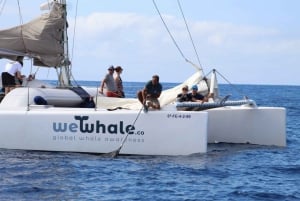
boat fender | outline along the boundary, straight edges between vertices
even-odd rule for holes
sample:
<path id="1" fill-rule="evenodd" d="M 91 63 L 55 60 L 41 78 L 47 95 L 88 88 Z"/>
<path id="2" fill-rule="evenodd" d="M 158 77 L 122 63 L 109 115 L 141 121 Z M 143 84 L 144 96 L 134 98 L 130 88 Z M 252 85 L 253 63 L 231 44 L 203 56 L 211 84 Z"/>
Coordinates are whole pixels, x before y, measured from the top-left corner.
<path id="1" fill-rule="evenodd" d="M 35 104 L 38 105 L 48 105 L 47 101 L 42 97 L 40 96 L 35 96 L 34 99 Z"/>

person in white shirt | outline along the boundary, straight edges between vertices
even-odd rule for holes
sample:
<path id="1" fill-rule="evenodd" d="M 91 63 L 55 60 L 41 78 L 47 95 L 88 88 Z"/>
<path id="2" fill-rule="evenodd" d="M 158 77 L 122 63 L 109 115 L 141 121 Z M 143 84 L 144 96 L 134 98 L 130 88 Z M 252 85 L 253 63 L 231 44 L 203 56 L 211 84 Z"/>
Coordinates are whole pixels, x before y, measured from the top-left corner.
<path id="1" fill-rule="evenodd" d="M 23 66 L 23 58 L 22 56 L 18 56 L 16 60 L 17 61 L 12 61 L 7 63 L 3 72 L 2 73 L 1 78 L 2 76 L 2 87 L 6 88 L 5 89 L 5 95 L 7 94 L 13 89 L 18 86 L 15 79 L 22 80 L 25 76 L 21 74 L 21 70 Z"/>

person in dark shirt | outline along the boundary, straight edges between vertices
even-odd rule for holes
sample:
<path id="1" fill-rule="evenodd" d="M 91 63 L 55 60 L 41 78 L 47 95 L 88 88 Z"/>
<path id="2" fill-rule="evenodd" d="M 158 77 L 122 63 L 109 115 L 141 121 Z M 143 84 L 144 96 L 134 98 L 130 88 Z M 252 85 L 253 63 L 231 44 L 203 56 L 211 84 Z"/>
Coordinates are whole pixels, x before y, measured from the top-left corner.
<path id="1" fill-rule="evenodd" d="M 152 107 L 154 109 L 160 109 L 160 104 L 158 98 L 160 97 L 162 90 L 162 86 L 159 82 L 159 76 L 157 75 L 153 75 L 152 78 L 152 80 L 148 81 L 145 86 L 142 90 L 138 91 L 137 96 L 139 100 L 144 106 L 145 111 L 149 110 L 148 109 L 148 107 Z"/>
<path id="2" fill-rule="evenodd" d="M 201 94 L 199 92 L 198 94 L 198 89 L 197 85 L 193 85 L 192 88 L 192 92 L 190 93 L 191 97 L 191 101 L 194 102 L 199 102 L 204 103 L 202 102 L 207 102 L 207 98 Z"/>
<path id="3" fill-rule="evenodd" d="M 178 94 L 177 97 L 177 101 L 180 102 L 185 102 L 192 101 L 192 97 L 190 93 L 188 93 L 188 87 L 186 84 L 184 87 L 183 85 L 182 92 L 183 93 Z"/>

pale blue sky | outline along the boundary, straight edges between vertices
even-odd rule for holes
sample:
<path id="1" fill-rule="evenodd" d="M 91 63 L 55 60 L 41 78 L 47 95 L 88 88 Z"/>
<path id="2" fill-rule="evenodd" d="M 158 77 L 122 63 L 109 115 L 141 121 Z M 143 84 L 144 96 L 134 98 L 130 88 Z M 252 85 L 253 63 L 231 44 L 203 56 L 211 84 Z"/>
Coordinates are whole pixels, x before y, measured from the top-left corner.
<path id="1" fill-rule="evenodd" d="M 300 20 L 300 1 L 296 0 L 180 0 L 181 4 L 198 52 L 204 72 L 208 73 L 212 68 L 216 69 L 232 83 L 251 84 L 281 84 L 300 85 L 299 75 L 300 71 L 300 30 L 299 26 Z M 79 0 L 77 22 L 73 57 L 73 75 L 78 80 L 101 80 L 107 71 L 106 70 L 109 65 L 120 65 L 125 69 L 122 76 L 124 81 L 145 81 L 151 78 L 152 74 L 159 74 L 163 82 L 182 82 L 194 72 L 194 68 L 184 61 L 169 37 L 153 5 L 152 0 L 112 0 L 108 1 L 100 0 Z M 197 61 L 176 0 L 155 0 L 181 50 L 188 59 L 197 64 Z M 0 30 L 19 23 L 17 6 L 16 0 L 8 0 L 0 16 Z M 20 0 L 23 19 L 26 23 L 31 17 L 39 15 L 39 5 L 46 0 Z M 75 15 L 76 1 L 68 1 L 68 15 L 70 27 L 69 32 L 70 46 L 72 48 L 74 19 Z M 41 70 L 39 79 L 54 79 L 56 75 L 54 71 Z M 27 75 L 31 67 L 26 66 L 23 71 Z M 4 66 L 4 60 L 0 61 L 0 65 Z"/>

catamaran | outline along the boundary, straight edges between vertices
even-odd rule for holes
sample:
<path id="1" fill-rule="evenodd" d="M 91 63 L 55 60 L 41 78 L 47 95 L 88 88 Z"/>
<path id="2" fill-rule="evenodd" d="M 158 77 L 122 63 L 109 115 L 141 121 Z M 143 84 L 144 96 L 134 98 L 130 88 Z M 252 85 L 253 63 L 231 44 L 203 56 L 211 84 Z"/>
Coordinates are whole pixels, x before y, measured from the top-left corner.
<path id="1" fill-rule="evenodd" d="M 15 60 L 19 55 L 32 59 L 35 66 L 52 68 L 58 72 L 58 85 L 54 86 L 36 79 L 23 81 L 23 86 L 16 88 L 4 96 L 0 104 L 0 148 L 11 149 L 97 153 L 110 153 L 117 149 L 119 154 L 152 155 L 185 155 L 207 152 L 207 143 L 246 143 L 264 145 L 286 146 L 286 116 L 285 108 L 279 107 L 258 107 L 254 100 L 247 99 L 232 101 L 225 97 L 219 97 L 219 92 L 216 69 L 212 71 L 210 77 L 204 76 L 200 69 L 196 69 L 192 76 L 175 87 L 163 91 L 159 99 L 161 106 L 161 110 L 150 110 L 146 114 L 143 110 L 143 105 L 135 98 L 110 98 L 98 93 L 98 89 L 82 86 L 73 86 L 71 82 L 71 73 L 68 49 L 66 0 L 47 2 L 50 11 L 29 22 L 9 29 L 0 30 L 0 57 Z M 209 101 L 201 104 L 192 102 L 176 102 L 176 97 L 185 85 L 191 86 L 197 85 L 201 93 L 214 95 Z M 86 101 L 93 101 L 93 107 L 86 107 Z"/>

